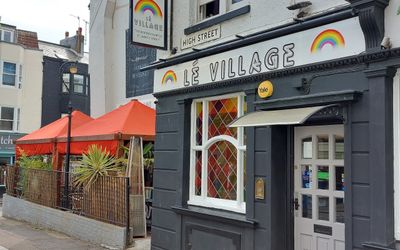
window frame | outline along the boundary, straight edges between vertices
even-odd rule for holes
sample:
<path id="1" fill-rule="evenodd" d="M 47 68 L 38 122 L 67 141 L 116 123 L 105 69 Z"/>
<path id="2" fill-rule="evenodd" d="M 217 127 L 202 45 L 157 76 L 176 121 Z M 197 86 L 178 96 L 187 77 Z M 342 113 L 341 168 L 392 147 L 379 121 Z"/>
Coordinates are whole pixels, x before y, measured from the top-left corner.
<path id="1" fill-rule="evenodd" d="M 0 41 L 14 43 L 15 41 L 15 35 L 14 30 L 3 28 L 1 28 L 0 31 Z M 4 40 L 5 32 L 9 32 L 10 34 L 10 41 L 8 41 Z"/>
<path id="2" fill-rule="evenodd" d="M 75 94 L 80 95 L 89 96 L 89 75 L 85 74 L 73 74 L 66 72 L 64 72 L 62 76 L 61 88 L 61 92 L 64 94 L 68 94 L 69 93 L 64 84 L 65 83 L 71 91 L 71 94 Z M 83 84 L 76 84 L 75 80 L 75 76 L 78 76 L 76 75 L 82 76 L 83 80 Z M 82 92 L 79 92 L 75 91 L 75 85 L 83 87 L 82 88 Z M 63 78 L 65 77 L 63 76 L 69 76 L 67 77 Z M 68 81 L 64 81 L 67 79 L 68 79 Z"/>
<path id="3" fill-rule="evenodd" d="M 244 173 L 246 146 L 244 143 L 244 128 L 240 127 L 237 132 L 237 139 L 227 135 L 218 135 L 208 139 L 208 102 L 218 100 L 236 97 L 238 100 L 238 108 L 237 117 L 244 115 L 245 93 L 235 93 L 231 94 L 206 98 L 194 99 L 191 108 L 191 138 L 190 161 L 189 194 L 188 204 L 198 206 L 227 210 L 239 213 L 246 213 L 246 204 L 244 192 L 245 175 Z M 236 200 L 231 200 L 209 197 L 207 196 L 208 190 L 207 176 L 208 164 L 207 156 L 208 156 L 209 147 L 220 141 L 226 141 L 234 146 L 237 151 L 237 184 L 236 182 L 237 188 Z M 195 182 L 196 152 L 202 152 L 202 173 L 201 196 L 195 195 Z M 202 145 L 196 145 L 196 133 L 197 129 L 196 124 L 196 103 L 200 102 L 202 102 L 203 113 L 202 136 Z"/>
<path id="4" fill-rule="evenodd" d="M 4 132 L 17 131 L 16 125 L 20 122 L 15 119 L 17 119 L 17 115 L 19 115 L 15 112 L 20 109 L 11 106 L 3 105 L 1 106 L 0 107 L 0 121 L 5 121 L 12 122 L 12 126 L 11 130 L 0 129 L 1 132 Z M 2 119 L 2 108 L 12 108 L 13 110 L 13 118 L 12 120 L 6 119 Z"/>
<path id="5" fill-rule="evenodd" d="M 86 76 L 82 74 L 73 74 L 73 87 L 72 92 L 76 94 L 89 95 L 86 92 Z M 76 76 L 81 76 L 82 78 L 82 84 L 76 82 Z M 82 90 L 82 92 L 78 92 L 75 90 L 75 86 L 81 86 Z"/>
<path id="6" fill-rule="evenodd" d="M 0 77 L 1 85 L 2 87 L 11 88 L 19 88 L 19 80 L 18 82 L 19 74 L 19 64 L 15 62 L 5 61 L 1 61 L 0 64 Z M 10 85 L 4 84 L 4 74 L 10 75 L 12 75 L 8 73 L 4 73 L 4 65 L 5 63 L 12 64 L 16 65 L 15 66 L 14 83 L 14 85 Z"/>
<path id="7" fill-rule="evenodd" d="M 214 1 L 212 0 L 197 0 L 196 3 L 196 23 L 200 23 L 204 21 L 212 19 L 230 12 L 231 11 L 238 9 L 245 6 L 249 4 L 249 0 L 242 0 L 236 3 L 232 3 L 233 0 L 217 0 L 219 3 L 219 13 L 216 15 L 209 17 L 202 17 L 202 11 L 201 13 L 202 6 L 203 6 L 207 3 Z M 202 5 L 202 2 L 206 2 L 204 3 Z"/>

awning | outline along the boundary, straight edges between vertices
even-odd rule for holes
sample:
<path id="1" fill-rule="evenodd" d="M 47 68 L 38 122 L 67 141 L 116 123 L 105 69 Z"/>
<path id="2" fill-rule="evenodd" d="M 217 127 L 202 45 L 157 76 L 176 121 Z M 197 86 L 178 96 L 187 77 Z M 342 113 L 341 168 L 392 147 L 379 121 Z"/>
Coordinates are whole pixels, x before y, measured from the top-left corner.
<path id="1" fill-rule="evenodd" d="M 317 112 L 331 105 L 327 105 L 325 106 L 318 106 L 302 108 L 289 109 L 266 111 L 257 111 L 249 113 L 233 121 L 228 127 L 250 127 L 257 126 L 280 125 L 303 124 L 308 118 Z"/>

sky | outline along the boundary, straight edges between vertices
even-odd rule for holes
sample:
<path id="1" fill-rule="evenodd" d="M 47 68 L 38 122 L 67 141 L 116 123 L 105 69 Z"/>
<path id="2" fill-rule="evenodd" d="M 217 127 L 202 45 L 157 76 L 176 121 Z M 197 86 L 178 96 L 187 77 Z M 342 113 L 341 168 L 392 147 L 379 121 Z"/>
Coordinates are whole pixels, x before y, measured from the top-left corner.
<path id="1" fill-rule="evenodd" d="M 72 16 L 76 16 L 80 17 L 80 25 L 82 28 L 85 36 L 85 22 L 83 20 L 89 21 L 89 11 L 88 7 L 90 0 L 0 0 L 0 9 L 1 23 L 9 24 L 15 26 L 20 29 L 37 32 L 39 40 L 51 42 L 59 44 L 59 41 L 65 37 L 65 31 L 69 31 L 70 35 L 71 36 L 75 35 L 78 25 L 78 18 Z M 85 51 L 88 51 L 89 40 L 86 40 Z M 89 26 L 87 26 L 86 34 L 89 34 Z"/>

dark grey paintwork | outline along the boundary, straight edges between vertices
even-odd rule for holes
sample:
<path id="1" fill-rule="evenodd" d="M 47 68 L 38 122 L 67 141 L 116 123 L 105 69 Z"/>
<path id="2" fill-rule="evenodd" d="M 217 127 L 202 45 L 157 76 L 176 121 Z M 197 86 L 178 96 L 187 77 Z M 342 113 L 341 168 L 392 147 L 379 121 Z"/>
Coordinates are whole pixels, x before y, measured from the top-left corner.
<path id="1" fill-rule="evenodd" d="M 293 209 L 292 205 L 293 191 L 293 126 L 279 126 L 247 128 L 246 215 L 187 205 L 189 185 L 190 149 L 190 107 L 192 99 L 245 91 L 249 111 L 329 104 L 337 104 L 341 111 L 341 117 L 319 116 L 309 120 L 305 125 L 343 123 L 345 131 L 345 168 L 346 183 L 345 224 L 346 250 L 375 249 L 394 249 L 393 151 L 392 91 L 394 68 L 400 67 L 400 49 L 381 50 L 379 43 L 383 34 L 383 12 L 389 0 L 349 0 L 353 9 L 352 14 L 359 13 L 367 47 L 364 55 L 307 66 L 233 80 L 158 94 L 155 157 L 153 216 L 152 227 L 152 249 L 244 249 L 293 250 Z M 260 82 L 268 79 L 274 83 L 274 95 L 267 101 L 262 101 L 256 95 L 256 88 Z M 254 200 L 254 178 L 263 178 L 265 182 L 266 200 Z M 298 87 L 304 79 L 313 79 L 308 99 Z M 336 16 L 315 19 L 322 24 Z M 228 46 L 219 48 L 224 51 L 232 49 Z M 163 67 L 163 65 L 152 65 L 147 68 Z M 179 59 L 171 63 L 180 63 Z M 337 97 L 331 93 L 340 93 Z"/>
<path id="2" fill-rule="evenodd" d="M 262 102 L 255 95 L 255 90 L 259 83 L 258 81 L 189 93 L 159 97 L 157 108 L 157 128 L 155 160 L 152 242 L 153 249 L 266 249 L 270 250 L 283 249 L 293 249 L 293 221 L 290 199 L 292 195 L 291 173 L 292 161 L 292 126 L 257 127 L 247 129 L 247 174 L 246 215 L 241 216 L 225 211 L 216 211 L 205 208 L 200 209 L 187 206 L 189 173 L 190 111 L 191 99 L 243 91 L 246 92 L 249 111 L 263 108 Z M 370 247 L 376 245 L 387 247 L 392 247 L 394 242 L 393 215 L 393 164 L 391 160 L 393 152 L 392 129 L 391 87 L 394 70 L 383 68 L 378 63 L 369 65 L 368 70 L 363 70 L 357 65 L 353 68 L 361 70 L 351 73 L 340 73 L 315 79 L 312 84 L 310 95 L 321 94 L 320 99 L 310 98 L 306 105 L 324 104 L 324 93 L 345 90 L 353 90 L 361 95 L 356 100 L 344 101 L 339 99 L 338 104 L 344 109 L 345 143 L 346 185 L 346 249 L 380 249 Z M 292 83 L 314 74 L 307 73 L 272 79 L 274 86 L 274 94 L 271 100 L 296 96 L 302 97 L 297 89 L 292 87 Z M 266 199 L 262 201 L 254 200 L 254 177 L 260 177 L 266 180 Z M 331 99 L 327 97 L 326 102 L 331 103 Z M 303 99 L 298 105 L 305 105 Z"/>
<path id="3" fill-rule="evenodd" d="M 68 93 L 62 93 L 62 85 L 60 71 L 60 67 L 63 62 L 63 60 L 45 56 L 43 58 L 43 79 L 42 102 L 42 117 L 41 126 L 44 126 L 60 118 L 62 113 L 67 113 L 68 101 Z M 74 110 L 79 110 L 84 113 L 90 115 L 90 79 L 89 82 L 89 95 L 86 95 L 74 93 L 71 94 L 71 101 Z M 89 77 L 87 64 L 78 63 L 78 73 Z M 64 72 L 68 72 L 66 67 Z"/>

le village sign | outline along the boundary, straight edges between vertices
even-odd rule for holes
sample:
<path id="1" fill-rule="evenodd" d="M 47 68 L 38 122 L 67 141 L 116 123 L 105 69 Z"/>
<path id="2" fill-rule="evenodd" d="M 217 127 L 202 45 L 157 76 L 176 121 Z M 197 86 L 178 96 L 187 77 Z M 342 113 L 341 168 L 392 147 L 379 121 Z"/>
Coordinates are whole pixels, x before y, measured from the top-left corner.
<path id="1" fill-rule="evenodd" d="M 154 93 L 162 92 L 204 84 L 216 84 L 221 81 L 287 68 L 335 59 L 359 54 L 365 50 L 364 36 L 357 17 L 341 21 L 285 36 L 269 40 L 195 60 L 156 70 L 154 76 Z"/>

